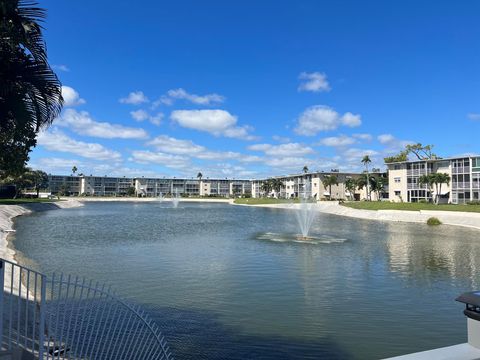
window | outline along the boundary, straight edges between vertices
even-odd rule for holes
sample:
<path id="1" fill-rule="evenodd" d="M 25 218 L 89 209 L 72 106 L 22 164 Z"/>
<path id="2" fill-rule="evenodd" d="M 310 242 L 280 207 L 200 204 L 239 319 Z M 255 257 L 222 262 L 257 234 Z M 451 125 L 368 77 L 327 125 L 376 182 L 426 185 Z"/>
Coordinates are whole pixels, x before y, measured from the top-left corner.
<path id="1" fill-rule="evenodd" d="M 394 165 L 394 170 L 400 170 L 401 168 L 401 166 L 397 164 L 398 165 Z"/>
<path id="2" fill-rule="evenodd" d="M 395 183 L 400 183 L 401 182 L 401 178 L 399 177 L 395 177 L 394 180 Z"/>
<path id="3" fill-rule="evenodd" d="M 395 192 L 395 196 L 400 196 L 401 195 L 401 191 L 395 191 L 394 194 Z"/>

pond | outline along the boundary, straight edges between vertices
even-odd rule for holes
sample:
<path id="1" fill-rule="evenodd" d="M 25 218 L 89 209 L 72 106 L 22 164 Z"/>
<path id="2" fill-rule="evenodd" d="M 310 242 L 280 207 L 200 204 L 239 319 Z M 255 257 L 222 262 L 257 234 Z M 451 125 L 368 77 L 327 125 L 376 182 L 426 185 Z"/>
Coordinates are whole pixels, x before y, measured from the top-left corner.
<path id="1" fill-rule="evenodd" d="M 455 227 L 367 221 L 323 214 L 317 215 L 310 234 L 325 241 L 294 241 L 295 236 L 284 236 L 298 233 L 294 210 L 249 207 L 221 204 L 181 202 L 176 209 L 168 203 L 90 202 L 79 208 L 40 212 L 17 218 L 14 244 L 21 261 L 45 273 L 65 272 L 112 284 L 121 296 L 144 307 L 160 326 L 177 359 L 369 359 L 390 356 L 466 342 L 466 321 L 462 313 L 463 307 L 454 300 L 460 293 L 479 289 L 480 245 L 479 231 Z"/>

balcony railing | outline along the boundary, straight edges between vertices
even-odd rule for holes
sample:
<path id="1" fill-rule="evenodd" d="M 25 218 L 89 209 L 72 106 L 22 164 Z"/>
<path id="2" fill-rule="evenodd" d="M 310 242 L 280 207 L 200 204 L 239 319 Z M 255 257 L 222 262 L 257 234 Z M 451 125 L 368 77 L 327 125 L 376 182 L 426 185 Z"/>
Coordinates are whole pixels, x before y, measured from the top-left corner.
<path id="1" fill-rule="evenodd" d="M 160 359 L 169 360 L 173 358 L 159 329 L 140 308 L 124 301 L 104 285 L 76 277 L 60 275 L 49 278 L 42 274 L 6 260 L 0 259 L 0 285 L 4 288 L 0 293 L 0 338 L 3 351 L 14 352 L 24 351 L 31 354 L 36 358 L 44 360 L 63 359 L 139 359 Z"/>

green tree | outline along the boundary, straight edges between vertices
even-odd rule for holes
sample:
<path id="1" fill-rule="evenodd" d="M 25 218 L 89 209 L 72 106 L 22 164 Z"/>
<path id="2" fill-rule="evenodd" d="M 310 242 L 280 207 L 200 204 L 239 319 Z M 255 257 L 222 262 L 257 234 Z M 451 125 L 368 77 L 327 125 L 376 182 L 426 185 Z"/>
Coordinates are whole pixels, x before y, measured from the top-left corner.
<path id="1" fill-rule="evenodd" d="M 370 174 L 365 173 L 361 175 L 360 176 L 360 177 L 356 179 L 356 183 L 357 187 L 361 190 L 364 188 L 366 188 L 367 195 L 367 199 L 371 199 L 371 192 L 372 192 L 374 187 L 375 187 L 376 178 L 375 177 L 370 175 Z"/>
<path id="2" fill-rule="evenodd" d="M 61 85 L 57 77 L 48 64 L 45 46 L 42 35 L 40 23 L 46 16 L 45 10 L 36 7 L 34 2 L 26 0 L 0 0 L 0 138 L 0 177 L 15 176 L 20 176 L 29 157 L 29 152 L 36 144 L 36 135 L 43 128 L 51 124 L 60 112 L 63 104 L 63 99 L 61 95 Z"/>
<path id="3" fill-rule="evenodd" d="M 385 186 L 388 185 L 388 178 L 387 178 L 383 176 L 380 176 L 376 177 L 371 177 L 372 192 L 373 191 L 377 193 L 377 200 L 380 201 L 381 199 L 381 195 L 384 191 L 385 190 Z"/>
<path id="4" fill-rule="evenodd" d="M 433 188 L 435 188 L 435 197 L 433 200 L 435 204 L 438 204 L 439 202 L 442 186 L 444 184 L 449 184 L 451 179 L 449 175 L 445 173 L 430 173 L 432 174 L 423 175 L 419 177 L 418 182 L 420 186 L 426 186 L 428 190 L 432 195 L 433 191 Z"/>
<path id="5" fill-rule="evenodd" d="M 354 200 L 354 194 L 357 187 L 356 181 L 352 178 L 347 178 L 345 181 L 345 188 L 350 194 L 350 199 L 353 200 Z"/>
<path id="6" fill-rule="evenodd" d="M 273 190 L 277 193 L 277 197 L 279 196 L 279 192 L 280 193 L 283 186 L 283 182 L 279 179 L 278 178 L 274 178 L 272 179 L 271 180 L 271 185 Z"/>
<path id="7" fill-rule="evenodd" d="M 272 189 L 272 179 L 267 179 L 261 183 L 261 189 L 265 196 L 268 196 Z"/>
<path id="8" fill-rule="evenodd" d="M 329 189 L 329 198 L 331 201 L 332 197 L 332 190 L 331 190 L 333 185 L 338 185 L 338 181 L 337 176 L 333 175 L 324 175 L 321 180 L 324 187 Z"/>
<path id="9" fill-rule="evenodd" d="M 368 166 L 370 165 L 371 161 L 369 155 L 364 155 L 361 161 L 364 166 L 365 166 L 366 178 L 369 179 L 369 170 Z M 370 201 L 370 181 L 366 181 L 367 200 Z"/>
<path id="10" fill-rule="evenodd" d="M 136 192 L 135 187 L 131 186 L 127 189 L 127 196 L 134 196 Z"/>
<path id="11" fill-rule="evenodd" d="M 308 173 L 309 171 L 309 169 L 307 165 L 305 165 L 302 170 L 304 174 L 305 173 Z"/>
<path id="12" fill-rule="evenodd" d="M 398 154 L 393 156 L 387 157 L 384 158 L 384 162 L 386 163 L 403 162 L 408 160 L 408 151 L 404 150 Z"/>
<path id="13" fill-rule="evenodd" d="M 198 172 L 197 177 L 199 181 L 201 181 L 203 177 L 203 174 L 200 172 Z"/>
<path id="14" fill-rule="evenodd" d="M 76 166 L 75 165 L 71 168 L 73 169 L 71 170 L 73 175 L 75 175 L 75 174 L 78 170 Z"/>

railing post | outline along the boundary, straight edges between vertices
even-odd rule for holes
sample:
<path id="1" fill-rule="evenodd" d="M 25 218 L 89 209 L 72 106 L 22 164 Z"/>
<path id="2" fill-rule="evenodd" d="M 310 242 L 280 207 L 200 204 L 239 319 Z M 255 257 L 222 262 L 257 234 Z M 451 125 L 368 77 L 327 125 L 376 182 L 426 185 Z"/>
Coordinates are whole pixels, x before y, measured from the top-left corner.
<path id="1" fill-rule="evenodd" d="M 3 320 L 4 310 L 4 281 L 5 265 L 4 261 L 0 259 L 0 349 L 3 343 L 3 328 L 4 324 Z"/>
<path id="2" fill-rule="evenodd" d="M 39 331 L 39 360 L 43 360 L 45 332 L 45 322 L 46 300 L 46 284 L 47 280 L 45 275 L 41 274 L 41 292 L 40 297 L 41 295 L 40 304 L 40 308 Z"/>

